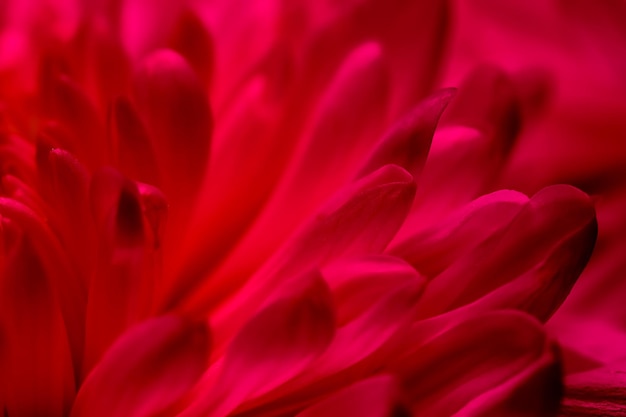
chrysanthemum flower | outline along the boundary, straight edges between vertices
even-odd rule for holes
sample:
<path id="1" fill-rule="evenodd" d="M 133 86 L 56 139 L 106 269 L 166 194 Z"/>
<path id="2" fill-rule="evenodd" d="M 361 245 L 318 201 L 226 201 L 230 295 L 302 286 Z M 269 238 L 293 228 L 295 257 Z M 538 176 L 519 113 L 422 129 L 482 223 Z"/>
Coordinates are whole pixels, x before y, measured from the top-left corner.
<path id="1" fill-rule="evenodd" d="M 464 72 L 451 88 L 440 89 L 445 66 L 457 68 L 448 50 L 449 3 L 441 1 L 351 1 L 347 2 L 261 1 L 154 2 L 138 0 L 82 2 L 37 1 L 4 3 L 0 12 L 1 183 L 0 344 L 0 408 L 6 416 L 449 416 L 557 416 L 563 391 L 562 351 L 542 326 L 563 303 L 591 256 L 598 231 L 593 199 L 572 185 L 549 185 L 552 173 L 533 173 L 528 183 L 515 177 L 517 141 L 546 116 L 549 81 L 531 69 L 481 65 Z M 567 346 L 565 356 L 588 371 L 587 363 Z M 534 189 L 530 196 L 510 188 Z"/>

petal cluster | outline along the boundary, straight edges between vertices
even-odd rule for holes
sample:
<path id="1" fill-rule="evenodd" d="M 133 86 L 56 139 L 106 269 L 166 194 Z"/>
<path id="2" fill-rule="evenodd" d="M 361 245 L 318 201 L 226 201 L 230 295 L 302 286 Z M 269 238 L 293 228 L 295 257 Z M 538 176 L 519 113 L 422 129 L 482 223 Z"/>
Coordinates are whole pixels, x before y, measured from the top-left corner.
<path id="1" fill-rule="evenodd" d="M 561 117 L 549 101 L 550 77 L 495 60 L 489 65 L 463 52 L 459 34 L 472 27 L 492 2 L 396 1 L 307 2 L 303 1 L 33 1 L 0 6 L 0 46 L 8 52 L 0 61 L 0 411 L 6 416 L 426 416 L 552 416 L 595 411 L 600 397 L 607 411 L 619 413 L 622 382 L 600 373 L 596 357 L 568 342 L 563 350 L 553 336 L 567 340 L 569 322 L 557 314 L 552 335 L 544 327 L 569 296 L 591 257 L 599 231 L 595 202 L 586 191 L 596 191 L 554 167 L 520 175 L 530 149 Z M 587 386 L 609 385 L 601 396 Z"/>

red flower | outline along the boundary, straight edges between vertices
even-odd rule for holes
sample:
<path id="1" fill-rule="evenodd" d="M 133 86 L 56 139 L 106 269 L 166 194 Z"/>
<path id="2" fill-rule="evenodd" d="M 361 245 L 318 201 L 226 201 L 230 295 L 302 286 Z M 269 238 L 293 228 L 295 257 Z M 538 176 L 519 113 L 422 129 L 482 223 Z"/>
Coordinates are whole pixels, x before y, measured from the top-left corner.
<path id="1" fill-rule="evenodd" d="M 7 416 L 211 416 L 294 415 L 547 416 L 559 413 L 563 384 L 561 351 L 542 326 L 564 302 L 591 256 L 598 230 L 594 205 L 588 195 L 564 181 L 598 194 L 608 182 L 594 179 L 600 162 L 572 169 L 579 156 L 567 155 L 528 173 L 521 168 L 564 147 L 559 136 L 545 150 L 538 143 L 548 131 L 566 135 L 573 119 L 596 115 L 561 113 L 569 95 L 550 101 L 550 88 L 571 76 L 559 59 L 545 63 L 518 45 L 519 60 L 511 59 L 505 46 L 463 35 L 477 26 L 485 31 L 508 19 L 509 5 L 495 10 L 494 25 L 476 22 L 491 9 L 476 1 L 450 9 L 448 2 L 302 2 L 298 1 L 146 2 L 141 0 L 85 2 L 8 2 L 0 12 L 0 89 L 2 100 L 1 153 L 0 407 Z M 608 357 L 590 355 L 584 344 L 569 343 L 581 299 L 549 324 L 563 341 L 569 394 L 564 411 L 598 410 L 597 401 L 619 408 L 621 383 L 583 374 Z M 493 30 L 534 44 L 531 22 L 544 11 L 533 7 L 521 32 Z M 599 380 L 613 387 L 592 398 L 583 387 Z M 555 21 L 588 34 L 599 34 L 555 13 Z M 479 65 L 493 47 L 495 65 Z M 556 56 L 568 50 L 558 44 L 547 49 Z M 466 52 L 465 39 L 476 40 Z M 585 135 L 598 133 L 594 124 Z"/>

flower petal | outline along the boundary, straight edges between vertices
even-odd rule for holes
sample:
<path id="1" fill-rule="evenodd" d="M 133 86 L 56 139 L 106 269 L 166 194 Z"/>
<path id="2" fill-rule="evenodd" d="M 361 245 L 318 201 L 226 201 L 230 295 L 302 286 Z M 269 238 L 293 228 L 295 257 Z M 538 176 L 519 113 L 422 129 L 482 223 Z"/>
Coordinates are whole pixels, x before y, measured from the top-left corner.
<path id="1" fill-rule="evenodd" d="M 597 226 L 594 208 L 590 198 L 584 193 L 571 186 L 560 185 L 548 187 L 535 195 L 508 225 L 495 233 L 474 250 L 463 256 L 428 285 L 419 307 L 419 317 L 429 317 L 464 305 L 486 296 L 476 304 L 476 308 L 520 308 L 533 314 L 542 320 L 547 320 L 564 300 L 590 257 L 595 241 Z"/>
<path id="2" fill-rule="evenodd" d="M 91 417 L 106 416 L 152 416 L 170 406 L 179 399 L 195 384 L 207 365 L 210 346 L 208 327 L 202 323 L 193 323 L 177 317 L 167 316 L 152 319 L 132 328 L 119 339 L 107 352 L 85 381 L 78 394 L 71 413 L 72 417 L 87 416 Z"/>
<path id="3" fill-rule="evenodd" d="M 401 355 L 394 359 L 392 369 L 400 374 L 411 399 L 413 410 L 422 416 L 456 415 L 461 409 L 460 415 L 476 415 L 477 410 L 489 410 L 490 415 L 515 415 L 516 411 L 524 415 L 554 415 L 559 406 L 561 387 L 559 356 L 554 346 L 546 337 L 539 323 L 526 314 L 510 311 L 501 311 L 467 317 L 458 317 L 459 321 L 445 329 L 441 329 L 438 335 L 420 343 L 406 356 Z M 523 414 L 524 408 L 518 410 L 508 408 L 521 405 L 529 408 L 529 413 Z M 539 384 L 541 376 L 547 376 L 546 380 Z M 511 396 L 505 395 L 502 391 L 507 391 Z"/>
<path id="4" fill-rule="evenodd" d="M 425 163 L 439 118 L 454 95 L 455 89 L 445 89 L 431 95 L 399 121 L 395 123 L 389 132 L 383 137 L 365 165 L 360 172 L 359 176 L 365 175 L 387 164 L 395 164 L 404 168 L 417 179 Z"/>
<path id="5" fill-rule="evenodd" d="M 348 56 L 329 87 L 320 100 L 293 155 L 281 176 L 282 181 L 278 185 L 254 224 L 216 272 L 212 274 L 214 282 L 240 282 L 248 278 L 284 241 L 338 189 L 352 179 L 363 157 L 368 153 L 382 127 L 385 117 L 378 103 L 385 100 L 387 80 L 382 56 L 376 44 L 369 43 L 358 48 Z M 195 275 L 188 280 L 201 280 L 202 276 Z M 368 118 L 365 123 L 357 118 Z M 353 102 L 360 107 L 355 108 Z M 283 210 L 288 206 L 290 210 Z"/>
<path id="6" fill-rule="evenodd" d="M 85 283 L 69 262 L 61 244 L 42 218 L 25 206 L 11 199 L 0 198 L 0 215 L 16 225 L 23 233 L 38 258 L 38 263 L 44 270 L 47 280 L 48 287 L 53 294 L 52 297 L 58 300 L 71 350 L 74 370 L 77 381 L 79 377 L 80 361 L 82 361 L 84 345 L 84 326 L 87 292 Z"/>
<path id="7" fill-rule="evenodd" d="M 231 343 L 225 356 L 221 374 L 216 385 L 208 395 L 208 399 L 202 399 L 184 415 L 201 415 L 226 416 L 248 398 L 261 395 L 274 389 L 297 375 L 306 368 L 326 349 L 334 334 L 334 315 L 332 303 L 328 288 L 318 274 L 314 272 L 298 279 L 293 287 L 282 291 L 280 295 L 248 321 Z"/>
<path id="8" fill-rule="evenodd" d="M 147 58 L 135 79 L 135 90 L 139 109 L 153 142 L 153 147 L 160 170 L 168 173 L 167 182 L 162 185 L 165 191 L 177 212 L 186 208 L 177 204 L 186 204 L 194 196 L 204 176 L 209 155 L 209 149 L 212 130 L 212 116 L 208 101 L 202 85 L 193 71 L 185 60 L 175 52 L 163 49 Z"/>
<path id="9" fill-rule="evenodd" d="M 66 329 L 52 282 L 55 277 L 51 276 L 32 241 L 32 237 L 25 233 L 17 222 L 5 217 L 0 219 L 1 227 L 2 262 L 0 266 L 0 349 L 3 353 L 0 359 L 3 383 L 0 387 L 0 400 L 5 400 L 0 405 L 6 415 L 35 415 L 64 416 L 69 409 L 75 390 L 74 373 Z"/>
<path id="10" fill-rule="evenodd" d="M 150 138 L 132 103 L 127 99 L 122 97 L 114 101 L 111 119 L 112 140 L 116 155 L 116 159 L 122 171 L 131 178 L 157 186 L 161 183 L 159 169 Z"/>
<path id="11" fill-rule="evenodd" d="M 232 303 L 225 304 L 214 317 L 216 330 L 232 320 L 245 319 L 278 283 L 300 274 L 304 271 L 321 266 L 341 257 L 358 256 L 382 251 L 401 225 L 415 194 L 415 185 L 411 176 L 405 170 L 390 164 L 351 185 L 327 204 L 325 208 L 290 241 L 285 244 L 249 282 L 238 294 Z M 215 299 L 221 296 L 220 292 L 230 292 L 236 289 L 232 281 L 225 280 L 224 282 L 211 282 L 199 292 L 196 300 L 192 299 L 188 308 L 195 304 L 204 309 L 216 301 L 207 302 L 208 297 Z M 230 322 L 224 329 L 231 329 L 239 327 Z"/>
<path id="12" fill-rule="evenodd" d="M 112 169 L 106 169 L 95 173 L 91 185 L 91 201 L 100 236 L 100 251 L 96 270 L 90 286 L 87 310 L 87 327 L 85 361 L 82 373 L 86 374 L 111 344 L 126 328 L 142 319 L 150 311 L 155 283 L 154 259 L 150 252 L 155 249 L 148 241 L 139 194 L 136 185 L 128 180 Z"/>
<path id="13" fill-rule="evenodd" d="M 528 196 L 514 191 L 502 190 L 478 198 L 471 203 L 435 224 L 430 224 L 414 231 L 408 227 L 403 227 L 390 246 L 388 252 L 407 261 L 420 272 L 431 278 L 440 274 L 463 255 L 468 253 L 491 235 L 509 224 L 528 201 Z"/>

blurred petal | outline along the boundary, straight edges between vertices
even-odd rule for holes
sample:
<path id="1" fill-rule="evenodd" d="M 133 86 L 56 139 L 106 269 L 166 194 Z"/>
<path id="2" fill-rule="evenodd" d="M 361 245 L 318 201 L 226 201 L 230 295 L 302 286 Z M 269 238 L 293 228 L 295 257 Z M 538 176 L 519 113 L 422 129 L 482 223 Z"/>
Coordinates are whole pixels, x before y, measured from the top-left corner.
<path id="1" fill-rule="evenodd" d="M 457 322 L 430 339 L 413 348 L 409 354 L 392 359 L 393 369 L 402 376 L 404 388 L 408 389 L 414 412 L 422 416 L 461 415 L 507 415 L 555 415 L 560 402 L 561 393 L 560 360 L 554 346 L 546 337 L 539 323 L 525 314 L 509 311 L 502 311 L 462 318 Z"/>
<path id="2" fill-rule="evenodd" d="M 32 238 L 21 230 L 19 224 L 7 218 L 1 218 L 2 250 L 0 268 L 0 349 L 3 354 L 0 358 L 3 382 L 0 397 L 5 402 L 0 405 L 6 415 L 37 415 L 62 416 L 66 415 L 74 395 L 74 374 L 65 324 L 51 282 L 55 277 L 50 275 L 32 243 Z"/>
<path id="3" fill-rule="evenodd" d="M 510 222 L 475 249 L 462 257 L 429 284 L 420 303 L 420 317 L 428 317 L 470 303 L 486 295 L 477 308 L 509 308 L 516 307 L 530 312 L 542 320 L 547 320 L 564 300 L 587 262 L 594 246 L 597 227 L 593 204 L 587 195 L 573 187 L 560 185 L 549 187 L 536 194 Z"/>
<path id="4" fill-rule="evenodd" d="M 166 193 L 172 197 L 172 202 L 180 200 L 180 205 L 191 202 L 204 176 L 209 155 L 209 150 L 213 121 L 208 101 L 202 85 L 188 63 L 174 51 L 164 50 L 155 53 L 146 59 L 140 71 L 135 78 L 135 88 L 139 109 L 153 141 L 153 148 L 160 170 L 168 173 L 167 182 L 164 186 Z M 184 210 L 184 206 L 177 206 L 176 210 Z"/>
<path id="5" fill-rule="evenodd" d="M 200 323 L 192 323 L 176 317 L 162 317 L 152 319 L 129 330 L 111 347 L 90 374 L 80 389 L 71 413 L 72 417 L 87 416 L 91 417 L 106 416 L 153 416 L 173 404 L 194 385 L 206 367 L 210 346 L 208 327 Z"/>
<path id="6" fill-rule="evenodd" d="M 196 405 L 184 415 L 205 415 L 226 416 L 249 397 L 263 395 L 297 375 L 318 357 L 327 347 L 334 334 L 334 313 L 331 299 L 327 286 L 315 272 L 303 277 L 291 289 L 281 291 L 281 295 L 251 318 L 234 338 L 226 353 L 221 374 L 212 392 L 205 394 L 207 398 L 204 402 Z"/>

